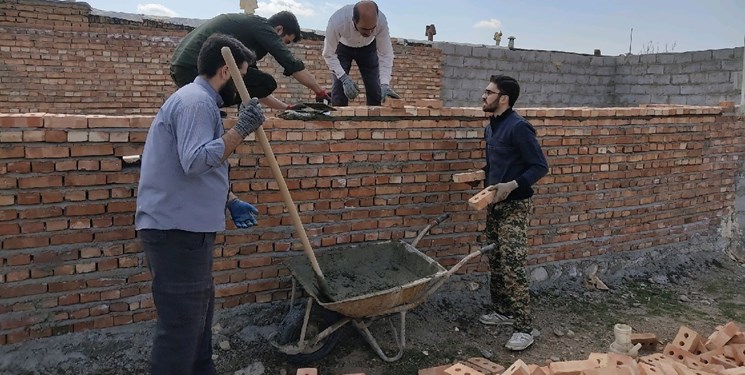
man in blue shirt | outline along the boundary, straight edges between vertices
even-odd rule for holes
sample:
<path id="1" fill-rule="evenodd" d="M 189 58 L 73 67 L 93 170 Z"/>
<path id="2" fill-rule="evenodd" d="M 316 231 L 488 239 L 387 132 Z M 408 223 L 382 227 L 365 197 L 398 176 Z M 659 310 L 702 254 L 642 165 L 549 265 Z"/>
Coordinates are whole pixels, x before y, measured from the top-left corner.
<path id="1" fill-rule="evenodd" d="M 486 151 L 485 184 L 496 192 L 494 199 L 487 207 L 487 220 L 485 233 L 489 241 L 498 245 L 489 255 L 491 268 L 491 296 L 495 311 L 481 316 L 479 321 L 488 325 L 513 325 L 513 334 L 505 346 L 511 350 L 523 350 L 532 345 L 537 331 L 533 330 L 529 305 L 530 301 L 529 282 L 525 266 L 527 255 L 527 244 L 526 231 L 532 206 L 533 185 L 548 172 L 548 165 L 536 136 L 535 130 L 530 123 L 512 109 L 520 93 L 519 83 L 514 79 L 506 76 L 492 76 L 482 96 L 484 112 L 493 113 L 485 130 Z"/>
<path id="2" fill-rule="evenodd" d="M 234 38 L 219 33 L 207 38 L 198 56 L 198 77 L 169 97 L 158 112 L 149 130 L 144 147 L 135 218 L 135 225 L 144 248 L 153 278 L 152 293 L 158 315 L 152 353 L 152 374 L 165 375 L 216 374 L 212 358 L 211 330 L 214 300 L 214 288 L 212 278 L 212 254 L 216 233 L 225 229 L 225 206 L 240 204 L 244 209 L 246 226 L 256 224 L 255 216 L 258 212 L 252 205 L 229 198 L 228 158 L 244 138 L 261 126 L 264 119 L 258 100 L 254 99 L 241 107 L 236 125 L 225 132 L 219 110 L 222 103 L 222 94 L 237 92 L 220 49 L 228 45 L 243 75 L 255 59 L 255 54 Z"/>

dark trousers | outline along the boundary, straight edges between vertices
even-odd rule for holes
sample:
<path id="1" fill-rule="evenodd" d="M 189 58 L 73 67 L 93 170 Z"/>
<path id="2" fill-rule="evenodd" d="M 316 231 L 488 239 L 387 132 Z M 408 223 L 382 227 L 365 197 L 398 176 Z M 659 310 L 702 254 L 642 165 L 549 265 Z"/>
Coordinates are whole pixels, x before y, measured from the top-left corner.
<path id="1" fill-rule="evenodd" d="M 197 233 L 178 230 L 147 230 L 139 230 L 139 236 L 144 248 L 153 278 L 152 285 L 152 293 L 158 315 L 151 358 L 151 375 L 212 375 L 216 374 L 212 358 L 212 334 L 211 330 L 214 304 L 214 289 L 211 271 L 212 267 L 212 252 L 215 240 L 215 233 Z"/>
<path id="2" fill-rule="evenodd" d="M 357 48 L 349 47 L 340 43 L 338 44 L 336 53 L 342 67 L 347 74 L 350 72 L 352 61 L 356 62 L 362 77 L 366 94 L 366 104 L 370 106 L 380 106 L 382 97 L 379 74 L 379 65 L 376 44 L 374 42 L 366 46 Z M 334 106 L 348 106 L 348 99 L 344 93 L 343 86 L 340 80 L 334 76 L 332 90 L 332 102 Z"/>
<path id="3" fill-rule="evenodd" d="M 250 66 L 244 78 L 244 82 L 251 97 L 264 98 L 272 94 L 277 89 L 277 81 L 270 75 L 261 71 L 254 66 Z M 174 83 L 180 88 L 192 82 L 199 75 L 196 67 L 173 66 L 173 64 L 170 68 L 171 77 Z M 230 103 L 225 103 L 224 106 L 229 106 L 236 105 L 242 101 L 237 93 L 235 99 Z"/>

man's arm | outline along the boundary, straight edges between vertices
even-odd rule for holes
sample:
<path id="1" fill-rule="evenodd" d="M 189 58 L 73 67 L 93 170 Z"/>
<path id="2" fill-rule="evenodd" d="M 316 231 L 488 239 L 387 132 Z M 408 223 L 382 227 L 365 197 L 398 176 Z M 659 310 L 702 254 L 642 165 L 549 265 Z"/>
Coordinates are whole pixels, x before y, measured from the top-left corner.
<path id="1" fill-rule="evenodd" d="M 379 59 L 379 65 L 380 85 L 390 85 L 392 74 L 392 72 L 394 53 L 387 22 L 381 14 L 381 23 L 383 24 L 375 38 L 378 57 Z"/>
<path id="2" fill-rule="evenodd" d="M 316 81 L 311 73 L 306 70 L 308 69 L 303 69 L 292 74 L 293 78 L 317 94 L 325 90 L 316 82 Z"/>
<path id="3" fill-rule="evenodd" d="M 325 33 L 324 46 L 322 54 L 330 71 L 338 78 L 339 78 L 346 74 L 336 54 L 337 47 L 339 42 L 339 30 L 341 26 L 334 24 L 334 18 L 333 15 L 329 22 Z"/>
<path id="4" fill-rule="evenodd" d="M 538 141 L 534 130 L 530 124 L 523 123 L 516 126 L 513 132 L 512 137 L 513 141 L 517 147 L 522 159 L 528 164 L 528 168 L 519 176 L 515 180 L 518 186 L 531 186 L 536 183 L 539 179 L 546 175 L 548 171 L 548 164 Z"/>
<path id="5" fill-rule="evenodd" d="M 186 106 L 176 113 L 174 128 L 176 135 L 177 149 L 182 169 L 186 175 L 196 175 L 207 172 L 213 168 L 221 166 L 223 161 L 222 157 L 225 152 L 225 145 L 222 138 L 214 139 L 215 127 L 219 121 L 219 114 L 214 103 L 199 102 Z"/>
<path id="6" fill-rule="evenodd" d="M 294 57 L 288 48 L 277 34 L 276 31 L 267 24 L 267 25 L 256 32 L 255 38 L 261 45 L 284 69 L 283 75 L 290 76 L 297 72 L 305 69 L 304 63 L 300 60 Z"/>

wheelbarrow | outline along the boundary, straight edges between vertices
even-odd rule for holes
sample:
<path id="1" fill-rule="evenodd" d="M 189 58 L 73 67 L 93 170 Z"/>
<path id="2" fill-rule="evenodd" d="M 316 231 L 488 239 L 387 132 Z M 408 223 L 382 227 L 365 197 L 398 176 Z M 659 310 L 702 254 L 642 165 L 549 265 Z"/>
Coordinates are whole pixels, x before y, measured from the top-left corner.
<path id="1" fill-rule="evenodd" d="M 318 255 L 317 259 L 325 271 L 331 299 L 327 300 L 319 289 L 310 265 L 305 257 L 294 257 L 284 262 L 293 275 L 290 310 L 277 331 L 269 339 L 270 343 L 288 356 L 289 361 L 298 364 L 303 364 L 321 359 L 328 354 L 339 341 L 342 334 L 341 329 L 351 323 L 363 337 L 381 359 L 392 363 L 402 357 L 406 343 L 406 313 L 421 304 L 439 288 L 454 273 L 469 261 L 493 249 L 495 245 L 486 246 L 466 256 L 448 270 L 416 248 L 417 244 L 432 227 L 447 219 L 449 215 L 445 214 L 432 221 L 411 243 L 391 241 L 371 244 L 365 244 L 329 251 Z M 400 320 L 398 330 L 390 318 L 391 329 L 398 351 L 392 356 L 387 355 L 369 329 L 370 325 L 378 319 L 398 312 Z M 309 296 L 304 309 L 296 307 L 295 300 L 297 282 Z"/>

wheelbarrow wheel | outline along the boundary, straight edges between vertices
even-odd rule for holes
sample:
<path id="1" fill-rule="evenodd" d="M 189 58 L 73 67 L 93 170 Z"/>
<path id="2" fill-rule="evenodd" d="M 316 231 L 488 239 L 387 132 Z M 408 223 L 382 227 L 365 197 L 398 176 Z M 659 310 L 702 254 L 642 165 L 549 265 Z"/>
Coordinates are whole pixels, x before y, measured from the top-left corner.
<path id="1" fill-rule="evenodd" d="M 335 347 L 339 342 L 345 333 L 345 327 L 341 327 L 322 340 L 314 346 L 309 346 L 301 353 L 292 355 L 288 354 L 288 362 L 294 365 L 303 365 L 318 361 L 326 357 Z M 276 340 L 279 345 L 297 344 L 301 332 L 305 314 L 305 310 L 301 308 L 292 308 L 281 323 L 277 331 Z M 324 308 L 315 304 L 311 311 L 306 334 L 306 338 L 311 338 L 316 336 L 328 327 L 341 319 L 342 315 Z"/>

